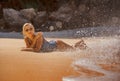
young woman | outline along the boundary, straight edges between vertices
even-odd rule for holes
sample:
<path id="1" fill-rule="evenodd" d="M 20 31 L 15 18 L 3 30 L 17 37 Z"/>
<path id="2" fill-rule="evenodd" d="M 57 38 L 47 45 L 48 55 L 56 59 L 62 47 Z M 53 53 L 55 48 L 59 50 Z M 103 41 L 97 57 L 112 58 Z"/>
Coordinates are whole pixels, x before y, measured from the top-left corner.
<path id="1" fill-rule="evenodd" d="M 76 43 L 74 47 L 69 45 L 66 43 L 60 40 L 54 41 L 55 40 L 48 41 L 44 38 L 42 32 L 35 33 L 35 31 L 34 26 L 30 23 L 25 23 L 23 26 L 23 32 L 22 30 L 24 37 L 24 39 L 26 44 L 26 48 L 23 48 L 22 51 L 27 51 L 42 52 L 48 52 L 56 50 L 64 51 L 68 49 L 74 50 L 76 48 L 85 49 L 87 47 L 83 40 L 80 41 Z"/>

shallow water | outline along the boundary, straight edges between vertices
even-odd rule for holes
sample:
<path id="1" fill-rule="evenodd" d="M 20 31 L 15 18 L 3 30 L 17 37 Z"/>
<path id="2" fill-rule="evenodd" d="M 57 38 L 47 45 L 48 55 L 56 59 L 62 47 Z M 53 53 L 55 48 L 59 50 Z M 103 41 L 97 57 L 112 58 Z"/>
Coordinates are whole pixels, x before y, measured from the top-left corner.
<path id="1" fill-rule="evenodd" d="M 74 70 L 80 74 L 79 76 L 73 76 L 75 77 L 71 76 L 63 77 L 63 81 L 120 81 L 120 42 L 119 38 L 118 38 L 112 37 L 114 38 L 92 38 L 88 40 L 90 41 L 86 42 L 88 46 L 89 47 L 85 50 L 77 50 L 74 52 L 70 52 L 68 53 L 72 55 L 74 60 L 72 64 L 71 65 L 74 69 Z"/>

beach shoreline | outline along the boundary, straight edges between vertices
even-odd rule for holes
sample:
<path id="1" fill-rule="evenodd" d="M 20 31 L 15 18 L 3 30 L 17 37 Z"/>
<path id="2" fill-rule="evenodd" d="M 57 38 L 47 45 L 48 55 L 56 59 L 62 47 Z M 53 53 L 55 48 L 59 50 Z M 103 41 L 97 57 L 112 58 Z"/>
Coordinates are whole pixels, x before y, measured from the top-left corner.
<path id="1" fill-rule="evenodd" d="M 85 42 L 88 46 L 91 49 L 84 50 L 80 50 L 72 51 L 68 50 L 64 52 L 57 51 L 44 53 L 26 52 L 21 50 L 22 47 L 25 47 L 24 41 L 23 39 L 9 38 L 0 38 L 0 81 L 52 81 L 70 81 L 74 80 L 75 81 L 83 81 L 80 77 L 80 76 L 84 76 L 84 79 L 88 79 L 84 81 L 92 81 L 93 80 L 92 78 L 90 79 L 86 77 L 93 77 L 93 78 L 98 76 L 100 77 L 96 80 L 94 81 L 98 81 L 102 78 L 101 77 L 103 78 L 102 81 L 106 81 L 107 80 L 111 81 L 112 80 L 117 81 L 119 81 L 120 80 L 119 76 L 120 77 L 119 73 L 120 71 L 119 66 L 120 68 L 119 60 L 114 59 L 108 62 L 105 63 L 107 64 L 103 64 L 105 61 L 104 62 L 100 61 L 98 61 L 98 57 L 95 55 L 100 56 L 102 52 L 104 54 L 108 53 L 109 55 L 108 54 L 108 59 L 110 55 L 109 53 L 116 53 L 119 51 L 114 49 L 116 48 L 117 50 L 119 47 L 118 42 L 119 44 L 119 38 L 117 37 L 97 37 L 95 38 L 83 38 Z M 107 75 L 105 70 L 103 70 L 95 69 L 92 64 L 91 59 L 95 61 L 92 62 L 95 62 L 99 64 L 100 65 L 99 67 L 107 69 L 107 67 L 110 72 L 112 71 L 114 75 L 115 76 L 111 75 L 109 76 L 113 78 L 111 80 L 105 75 Z M 55 40 L 60 39 L 65 42 L 71 45 L 72 45 L 76 44 L 74 43 L 80 40 L 80 38 L 76 39 L 72 38 L 73 39 L 65 38 L 45 38 L 49 41 L 50 40 Z M 114 62 L 118 62 L 117 68 L 116 67 L 116 65 L 110 65 L 110 64 Z M 87 62 L 85 64 L 80 62 L 85 60 L 85 62 L 88 58 L 88 65 Z M 109 45 L 109 50 L 104 51 L 104 49 L 107 49 L 108 47 Z M 114 74 L 114 69 L 116 69 L 118 68 L 115 72 Z M 100 58 L 103 60 L 107 58 Z M 106 66 L 108 63 L 109 65 L 110 66 Z M 90 61 L 91 63 L 90 65 L 89 63 Z M 118 47 L 116 46 L 117 44 L 118 46 Z M 82 66 L 79 66 L 81 65 L 82 63 Z M 92 54 L 93 56 L 90 55 Z M 94 50 L 95 48 L 95 52 Z"/>

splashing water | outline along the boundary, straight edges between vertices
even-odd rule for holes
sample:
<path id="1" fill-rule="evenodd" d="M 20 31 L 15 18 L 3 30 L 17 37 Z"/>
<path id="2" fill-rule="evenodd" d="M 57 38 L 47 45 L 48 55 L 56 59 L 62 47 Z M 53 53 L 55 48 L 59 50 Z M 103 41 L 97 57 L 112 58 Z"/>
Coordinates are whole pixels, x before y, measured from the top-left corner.
<path id="1" fill-rule="evenodd" d="M 91 38 L 86 40 L 87 46 L 88 44 L 88 48 L 85 50 L 77 50 L 73 52 L 74 51 L 68 51 L 66 55 L 68 54 L 72 56 L 73 56 L 74 61 L 71 66 L 73 67 L 76 72 L 80 73 L 80 76 L 73 77 L 69 76 L 67 77 L 63 77 L 63 81 L 120 81 L 120 44 L 119 46 L 120 42 L 119 36 L 118 38 L 114 37 L 105 37 L 101 38 Z M 101 74 L 99 77 L 98 74 Z"/>

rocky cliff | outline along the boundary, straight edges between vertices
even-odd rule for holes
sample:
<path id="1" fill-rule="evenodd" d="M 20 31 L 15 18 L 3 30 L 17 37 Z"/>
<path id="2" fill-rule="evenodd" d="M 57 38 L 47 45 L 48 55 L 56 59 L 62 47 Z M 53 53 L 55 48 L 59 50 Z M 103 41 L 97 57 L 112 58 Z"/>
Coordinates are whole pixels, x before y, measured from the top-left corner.
<path id="1" fill-rule="evenodd" d="M 0 10 L 1 14 L 0 21 L 0 30 L 3 31 L 21 31 L 23 23 L 29 22 L 33 23 L 36 28 L 37 31 L 41 30 L 44 31 L 54 31 L 59 30 L 72 29 L 84 27 L 93 27 L 104 26 L 108 27 L 113 26 L 120 26 L 120 9 L 119 4 L 120 6 L 120 1 L 118 0 L 48 0 L 34 0 L 36 1 L 30 0 L 15 0 L 17 1 L 11 0 L 7 0 L 5 1 L 1 1 L 0 4 Z"/>

